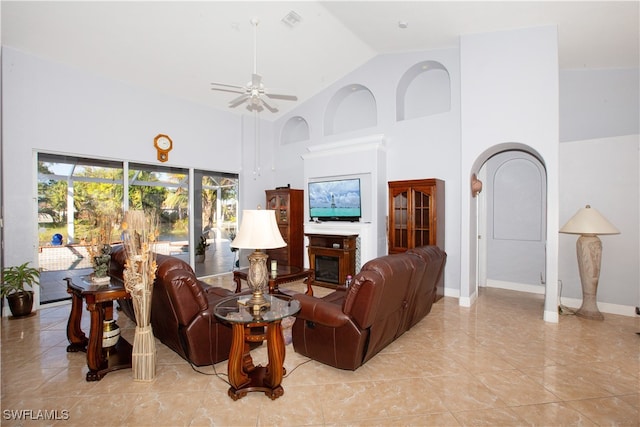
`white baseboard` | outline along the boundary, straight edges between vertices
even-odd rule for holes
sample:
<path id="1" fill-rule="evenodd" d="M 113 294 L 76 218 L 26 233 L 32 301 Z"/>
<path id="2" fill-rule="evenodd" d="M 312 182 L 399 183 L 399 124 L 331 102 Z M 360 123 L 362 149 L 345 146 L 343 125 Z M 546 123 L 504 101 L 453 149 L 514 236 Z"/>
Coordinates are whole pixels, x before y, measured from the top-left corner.
<path id="1" fill-rule="evenodd" d="M 460 290 L 458 289 L 452 289 L 444 287 L 444 296 L 447 297 L 459 298 L 460 296 Z"/>
<path id="2" fill-rule="evenodd" d="M 598 301 L 597 304 L 599 310 L 603 313 L 613 314 L 634 317 L 636 316 L 635 310 L 635 306 L 630 306 L 608 303 Z M 579 309 L 582 303 L 581 299 L 562 297 L 560 303 L 562 305 L 575 310 Z"/>
<path id="3" fill-rule="evenodd" d="M 539 294 L 545 294 L 545 286 L 539 285 L 533 285 L 514 282 L 500 281 L 499 280 L 487 279 L 486 282 L 486 287 L 497 288 L 517 291 L 521 292 L 525 292 Z"/>
<path id="4" fill-rule="evenodd" d="M 559 314 L 557 310 L 551 311 L 544 310 L 543 319 L 545 322 L 554 323 L 559 323 Z"/>
<path id="5" fill-rule="evenodd" d="M 469 308 L 470 307 L 476 302 L 477 298 L 477 294 L 475 291 L 473 294 L 468 297 L 459 297 L 459 304 L 460 306 Z"/>
<path id="6" fill-rule="evenodd" d="M 498 288 L 503 289 L 540 294 L 545 294 L 545 287 L 543 286 L 525 284 L 519 283 L 494 280 L 487 279 L 486 287 Z M 597 304 L 600 311 L 605 313 L 628 316 L 636 316 L 635 311 L 635 306 L 629 306 L 602 302 L 598 301 Z M 581 299 L 570 298 L 562 297 L 560 302 L 558 303 L 573 309 L 578 309 L 582 303 Z M 558 313 L 544 311 L 545 320 L 554 318 L 558 319 Z M 549 320 L 548 321 L 553 322 L 553 320 Z"/>

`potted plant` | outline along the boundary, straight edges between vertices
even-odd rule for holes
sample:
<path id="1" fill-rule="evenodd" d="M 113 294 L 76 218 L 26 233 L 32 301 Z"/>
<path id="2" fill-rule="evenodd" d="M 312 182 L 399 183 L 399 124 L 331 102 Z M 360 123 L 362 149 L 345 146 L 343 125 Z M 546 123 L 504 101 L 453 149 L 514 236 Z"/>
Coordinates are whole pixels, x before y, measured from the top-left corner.
<path id="1" fill-rule="evenodd" d="M 205 237 L 201 234 L 199 242 L 196 247 L 195 256 L 196 262 L 204 262 L 206 250 L 210 245 L 207 241 Z"/>
<path id="2" fill-rule="evenodd" d="M 239 249 L 234 247 L 230 247 L 230 249 L 233 253 L 234 257 L 233 264 L 233 268 L 239 268 L 239 257 L 237 260 L 237 257 Z M 236 231 L 234 230 L 229 230 L 228 232 L 229 242 L 232 243 L 236 236 Z"/>
<path id="3" fill-rule="evenodd" d="M 10 310 L 14 317 L 20 317 L 30 315 L 33 305 L 33 287 L 39 284 L 40 270 L 28 266 L 29 261 L 21 265 L 8 267 L 3 269 L 3 281 L 0 287 L 0 295 L 7 298 Z"/>

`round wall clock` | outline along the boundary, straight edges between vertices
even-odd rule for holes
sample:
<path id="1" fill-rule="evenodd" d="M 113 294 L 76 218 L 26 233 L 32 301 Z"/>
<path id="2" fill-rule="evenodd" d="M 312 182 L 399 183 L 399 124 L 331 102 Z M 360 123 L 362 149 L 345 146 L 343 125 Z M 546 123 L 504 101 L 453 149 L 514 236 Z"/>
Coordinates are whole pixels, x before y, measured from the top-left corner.
<path id="1" fill-rule="evenodd" d="M 158 134 L 154 139 L 154 146 L 157 151 L 157 159 L 162 162 L 168 161 L 168 157 L 169 153 L 173 147 L 172 139 L 167 135 L 163 134 Z"/>

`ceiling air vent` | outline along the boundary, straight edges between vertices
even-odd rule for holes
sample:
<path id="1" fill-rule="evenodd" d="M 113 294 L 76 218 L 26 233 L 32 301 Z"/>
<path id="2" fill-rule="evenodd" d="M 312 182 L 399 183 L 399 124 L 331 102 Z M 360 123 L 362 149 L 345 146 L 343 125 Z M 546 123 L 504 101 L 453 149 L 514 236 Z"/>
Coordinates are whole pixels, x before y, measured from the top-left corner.
<path id="1" fill-rule="evenodd" d="M 295 26 L 301 22 L 302 18 L 301 16 L 294 11 L 291 11 L 281 19 L 282 22 L 291 28 L 295 27 Z"/>

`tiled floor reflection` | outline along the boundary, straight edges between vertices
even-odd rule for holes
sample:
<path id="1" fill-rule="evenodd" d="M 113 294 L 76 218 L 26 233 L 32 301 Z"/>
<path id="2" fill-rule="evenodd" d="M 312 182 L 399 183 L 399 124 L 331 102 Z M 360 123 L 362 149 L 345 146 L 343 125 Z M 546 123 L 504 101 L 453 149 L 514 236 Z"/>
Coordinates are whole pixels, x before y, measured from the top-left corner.
<path id="1" fill-rule="evenodd" d="M 85 353 L 67 353 L 66 326 L 70 305 L 44 309 L 27 319 L 2 319 L 2 426 L 54 425 L 59 426 L 338 426 L 404 425 L 455 426 L 459 425 L 510 426 L 636 426 L 640 425 L 640 328 L 640 318 L 607 315 L 604 322 L 590 321 L 570 316 L 562 317 L 557 325 L 542 321 L 543 296 L 495 289 L 483 289 L 473 308 L 461 308 L 455 298 L 443 298 L 426 318 L 356 371 L 341 371 L 300 357 L 287 345 L 285 395 L 274 401 L 257 392 L 235 402 L 227 396 L 228 385 L 214 374 L 226 374 L 226 362 L 196 370 L 158 341 L 157 378 L 151 383 L 133 383 L 130 370 L 112 372 L 99 382 L 87 383 Z M 118 321 L 126 338 L 133 340 L 132 323 L 122 316 Z M 262 347 L 251 352 L 256 363 L 266 364 L 266 351 Z M 230 286 L 230 275 L 209 279 L 212 284 Z M 83 329 L 88 332 L 88 316 L 83 317 Z M 27 416 L 28 420 L 16 420 L 17 415 Z"/>

